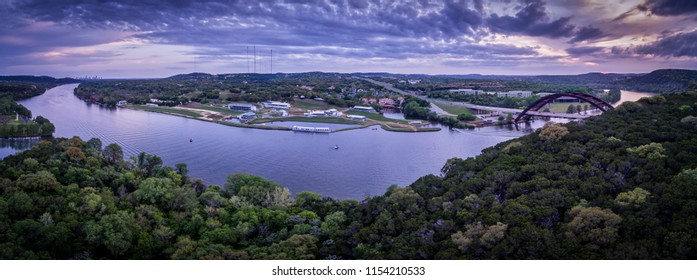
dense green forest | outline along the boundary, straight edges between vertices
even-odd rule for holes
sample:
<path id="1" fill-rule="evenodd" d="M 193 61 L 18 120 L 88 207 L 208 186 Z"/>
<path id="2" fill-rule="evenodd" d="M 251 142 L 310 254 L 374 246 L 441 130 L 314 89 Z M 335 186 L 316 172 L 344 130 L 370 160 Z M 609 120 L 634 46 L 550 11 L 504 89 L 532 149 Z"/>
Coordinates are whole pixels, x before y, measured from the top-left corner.
<path id="1" fill-rule="evenodd" d="M 475 158 L 449 160 L 443 167 L 441 176 L 427 175 L 405 188 L 389 187 L 384 195 L 358 200 L 337 200 L 305 191 L 292 197 L 286 188 L 259 177 L 242 174 L 229 176 L 224 186 L 206 186 L 199 180 L 190 178 L 185 164 L 163 166 L 160 157 L 143 153 L 126 160 L 117 144 L 104 145 L 99 139 L 55 139 L 44 141 L 30 150 L 6 158 L 0 162 L 0 258 L 5 259 L 445 259 L 670 259 L 697 258 L 697 128 L 697 93 L 645 98 L 636 103 L 627 103 L 598 117 L 589 118 L 584 123 L 550 124 L 532 134 L 488 148 Z"/>
<path id="2" fill-rule="evenodd" d="M 453 117 L 445 115 L 438 115 L 434 112 L 430 110 L 430 102 L 413 96 L 406 96 L 401 108 L 401 110 L 405 117 L 409 119 L 421 119 L 436 122 L 451 128 L 475 128 L 459 121 L 464 120 L 471 121 L 477 119 L 471 114 L 462 114 L 456 117 Z"/>
<path id="3" fill-rule="evenodd" d="M 484 94 L 470 95 L 450 92 L 446 90 L 440 90 L 427 93 L 428 98 L 434 98 L 454 101 L 465 102 L 473 104 L 506 108 L 524 108 L 530 105 L 539 99 L 540 97 L 536 95 L 533 95 L 527 98 L 507 97 L 498 96 L 494 94 Z"/>
<path id="4" fill-rule="evenodd" d="M 48 119 L 38 116 L 32 121 L 32 112 L 22 105 L 14 101 L 42 94 L 49 87 L 55 86 L 62 82 L 66 81 L 44 76 L 39 77 L 31 76 L 0 76 L 0 138 L 11 138 L 28 137 L 51 136 L 55 130 L 54 126 Z"/>
<path id="5" fill-rule="evenodd" d="M 594 93 L 599 92 L 604 89 L 623 89 L 659 93 L 677 93 L 697 89 L 697 70 L 679 69 L 660 69 L 645 74 L 590 73 L 577 75 L 551 75 L 529 76 L 481 75 L 440 75 L 436 76 L 422 75 L 402 75 L 382 73 L 373 74 L 383 78 L 373 78 L 385 82 L 394 83 L 399 79 L 417 79 L 421 82 L 415 84 L 405 83 L 397 83 L 397 87 L 406 90 L 428 93 L 451 89 L 464 88 L 479 89 L 487 91 L 528 90 L 535 92 L 554 92 L 558 93 L 571 92 Z"/>
<path id="6" fill-rule="evenodd" d="M 660 69 L 644 75 L 634 77 L 630 77 L 622 81 L 618 81 L 617 84 L 625 88 L 634 90 L 661 93 L 670 93 L 681 92 L 687 90 L 697 90 L 697 70 L 675 69 Z"/>
<path id="7" fill-rule="evenodd" d="M 7 97 L 17 100 L 21 100 L 42 94 L 49 88 L 64 84 L 80 82 L 77 80 L 66 78 L 58 79 L 46 76 L 0 76 L 0 98 Z"/>
<path id="8" fill-rule="evenodd" d="M 346 74 L 311 72 L 309 73 L 281 74 L 226 74 L 214 75 L 203 73 L 195 73 L 178 75 L 162 79 L 132 80 L 108 80 L 88 81 L 81 84 L 75 91 L 76 96 L 85 101 L 102 104 L 109 106 L 115 106 L 118 101 L 125 100 L 130 103 L 141 104 L 147 103 L 151 99 L 157 99 L 161 101 L 160 105 L 173 106 L 184 103 L 193 102 L 207 103 L 212 102 L 260 102 L 270 100 L 293 102 L 293 97 L 302 95 L 310 98 L 321 97 L 327 99 L 328 103 L 340 106 L 354 106 L 360 96 L 349 96 L 342 94 L 342 90 L 359 88 L 364 90 L 377 87 L 364 81 L 352 78 Z"/>
<path id="9" fill-rule="evenodd" d="M 428 93 L 435 91 L 446 91 L 450 89 L 467 88 L 494 92 L 498 91 L 521 90 L 529 90 L 535 92 L 571 92 L 592 93 L 594 89 L 580 82 L 570 84 L 566 84 L 556 80 L 542 80 L 527 76 L 514 77 L 506 76 L 494 76 L 484 79 L 459 78 L 444 76 L 429 76 L 421 79 L 419 83 L 414 84 L 406 83 L 399 83 L 395 85 L 399 89 Z M 394 79 L 378 79 L 384 82 L 395 83 Z"/>

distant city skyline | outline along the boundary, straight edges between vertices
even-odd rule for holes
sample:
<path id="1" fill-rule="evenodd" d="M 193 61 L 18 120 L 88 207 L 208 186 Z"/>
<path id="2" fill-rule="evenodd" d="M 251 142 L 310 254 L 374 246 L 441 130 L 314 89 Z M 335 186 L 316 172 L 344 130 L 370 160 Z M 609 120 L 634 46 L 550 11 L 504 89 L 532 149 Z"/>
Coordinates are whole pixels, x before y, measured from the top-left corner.
<path id="1" fill-rule="evenodd" d="M 386 72 L 404 74 L 457 74 L 534 75 L 576 74 L 592 72 L 642 73 L 665 68 L 697 69 L 697 1 L 691 0 L 567 0 L 431 1 L 423 0 L 401 1 L 370 0 L 238 1 L 149 1 L 145 0 L 105 1 L 68 0 L 64 1 L 0 0 L 0 75 L 48 75 L 57 77 L 154 78 L 194 72 L 217 74 L 246 73 L 254 67 L 257 73 L 269 73 L 271 69 L 271 53 L 273 49 L 273 72 Z M 248 51 L 256 47 L 256 67 L 250 66 Z"/>

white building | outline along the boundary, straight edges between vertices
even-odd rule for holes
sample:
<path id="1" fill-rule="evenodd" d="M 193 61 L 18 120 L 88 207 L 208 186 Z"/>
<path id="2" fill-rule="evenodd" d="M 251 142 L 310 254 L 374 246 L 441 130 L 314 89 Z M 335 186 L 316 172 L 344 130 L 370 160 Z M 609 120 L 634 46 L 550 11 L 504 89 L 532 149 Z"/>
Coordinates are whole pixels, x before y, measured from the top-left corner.
<path id="1" fill-rule="evenodd" d="M 282 109 L 278 109 L 278 110 L 275 109 L 271 111 L 271 115 L 274 116 L 276 116 L 285 117 L 289 115 L 287 111 Z"/>
<path id="2" fill-rule="evenodd" d="M 532 95 L 532 91 L 510 91 L 506 92 L 499 92 L 498 91 L 497 96 L 502 97 L 509 97 L 526 98 L 531 96 Z"/>
<path id="3" fill-rule="evenodd" d="M 286 109 L 288 109 L 292 106 L 288 103 L 273 101 L 268 101 L 266 102 L 262 102 L 262 105 L 267 108 Z"/>
<path id="4" fill-rule="evenodd" d="M 346 117 L 352 120 L 356 120 L 365 121 L 366 119 L 366 117 L 365 116 L 357 115 L 346 115 Z"/>
<path id="5" fill-rule="evenodd" d="M 322 117 L 326 115 L 325 112 L 326 111 L 311 111 L 304 113 L 304 116 L 309 117 Z"/>
<path id="6" fill-rule="evenodd" d="M 353 109 L 358 111 L 369 112 L 375 112 L 375 109 L 373 107 L 363 106 L 354 106 Z"/>
<path id="7" fill-rule="evenodd" d="M 254 104 L 238 103 L 231 103 L 227 106 L 230 110 L 247 111 L 251 111 L 256 112 L 257 110 L 256 106 L 252 105 Z"/>
<path id="8" fill-rule="evenodd" d="M 466 89 L 450 89 L 452 90 L 448 90 L 448 92 L 453 93 L 458 93 L 468 95 L 475 95 L 482 94 L 486 93 L 482 90 Z"/>
<path id="9" fill-rule="evenodd" d="M 335 116 L 340 116 L 344 113 L 338 111 L 337 109 L 329 109 L 325 111 L 324 112 L 326 116 L 332 116 L 337 117 Z"/>

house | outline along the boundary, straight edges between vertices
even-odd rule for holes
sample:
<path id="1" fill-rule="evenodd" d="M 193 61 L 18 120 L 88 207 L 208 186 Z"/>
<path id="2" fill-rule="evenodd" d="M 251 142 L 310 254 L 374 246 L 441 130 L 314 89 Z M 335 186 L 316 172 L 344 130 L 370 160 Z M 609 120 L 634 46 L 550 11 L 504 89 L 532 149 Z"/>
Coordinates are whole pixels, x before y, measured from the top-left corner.
<path id="1" fill-rule="evenodd" d="M 251 111 L 256 112 L 257 110 L 256 106 L 252 105 L 254 104 L 238 103 L 231 103 L 227 106 L 230 110 L 247 111 Z"/>
<path id="2" fill-rule="evenodd" d="M 390 98 L 380 98 L 378 104 L 383 107 L 386 108 L 395 108 L 394 103 L 396 102 Z"/>
<path id="3" fill-rule="evenodd" d="M 262 102 L 262 105 L 266 108 L 284 109 L 288 109 L 292 106 L 288 103 L 281 102 L 275 101 L 269 101 L 265 102 Z"/>
<path id="4" fill-rule="evenodd" d="M 416 84 L 417 84 L 421 82 L 421 80 L 408 80 L 408 83 L 413 85 Z"/>
<path id="5" fill-rule="evenodd" d="M 375 109 L 371 107 L 363 106 L 354 106 L 352 109 L 359 111 L 366 112 L 375 112 Z"/>
<path id="6" fill-rule="evenodd" d="M 377 99 L 373 98 L 361 98 L 361 103 L 367 105 L 374 103 L 377 103 L 378 101 Z"/>

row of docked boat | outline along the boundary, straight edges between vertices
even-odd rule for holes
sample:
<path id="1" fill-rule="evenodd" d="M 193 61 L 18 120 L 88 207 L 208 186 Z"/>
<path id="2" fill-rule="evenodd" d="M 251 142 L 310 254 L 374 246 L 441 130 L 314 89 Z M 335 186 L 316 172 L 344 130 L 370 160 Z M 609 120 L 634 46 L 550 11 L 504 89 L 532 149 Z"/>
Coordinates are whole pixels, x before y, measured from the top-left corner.
<path id="1" fill-rule="evenodd" d="M 330 128 L 326 127 L 315 127 L 297 126 L 293 126 L 292 129 L 293 131 L 304 132 L 326 133 L 328 133 L 332 132 Z"/>

